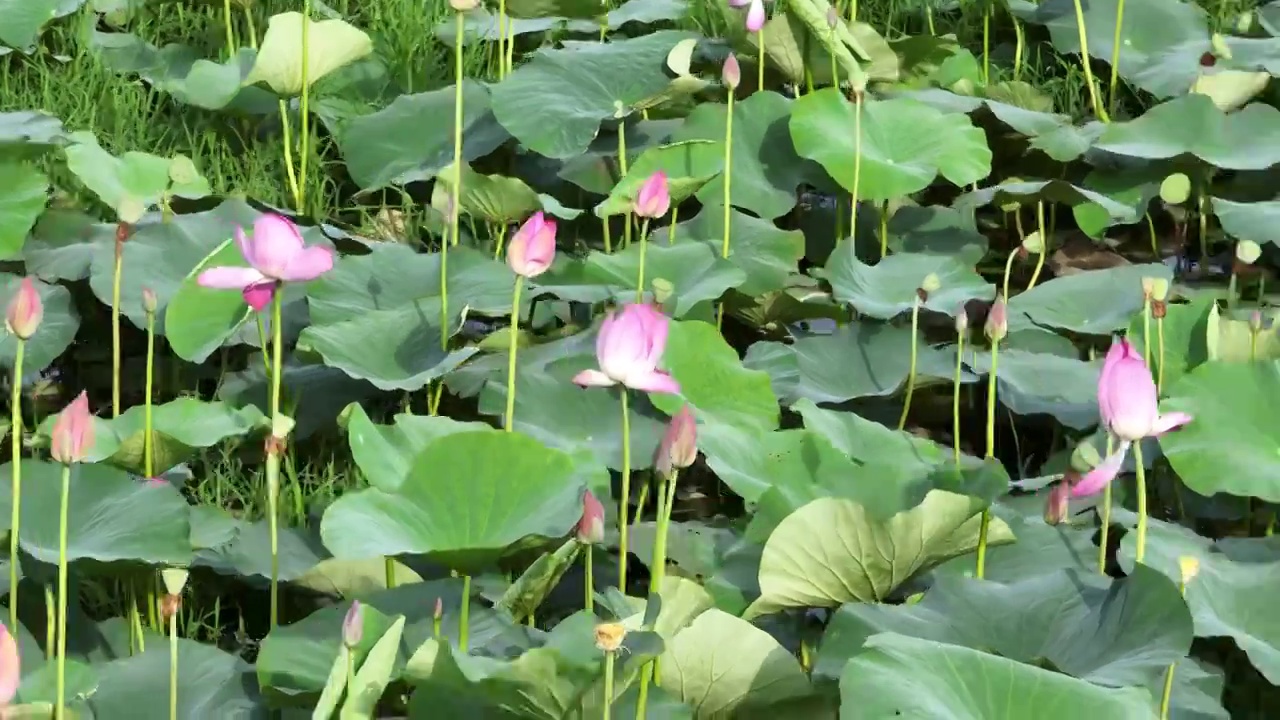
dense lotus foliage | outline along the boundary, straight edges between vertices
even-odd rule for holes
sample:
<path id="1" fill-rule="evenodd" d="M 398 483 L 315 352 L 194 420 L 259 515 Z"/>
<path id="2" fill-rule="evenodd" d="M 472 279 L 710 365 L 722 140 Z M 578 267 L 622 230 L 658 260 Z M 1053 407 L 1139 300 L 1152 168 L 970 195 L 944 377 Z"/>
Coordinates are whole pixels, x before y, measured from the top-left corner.
<path id="1" fill-rule="evenodd" d="M 0 718 L 136 718 L 868 719 L 1212 719 L 1280 714 L 1280 629 L 1271 606 L 1280 590 L 1280 343 L 1276 307 L 1280 188 L 1280 1 L 1257 6 L 1175 0 L 627 0 L 272 1 L 0 0 L 0 359 L 9 392 L 8 461 L 1 469 Z"/>

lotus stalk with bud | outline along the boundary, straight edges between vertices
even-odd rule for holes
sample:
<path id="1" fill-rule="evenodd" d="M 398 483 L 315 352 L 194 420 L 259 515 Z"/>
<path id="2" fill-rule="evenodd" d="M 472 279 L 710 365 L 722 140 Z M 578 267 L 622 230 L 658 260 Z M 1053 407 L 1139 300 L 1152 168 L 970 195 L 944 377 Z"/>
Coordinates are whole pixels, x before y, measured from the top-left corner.
<path id="1" fill-rule="evenodd" d="M 6 312 L 6 329 L 16 340 L 13 372 L 11 379 L 10 413 L 11 461 L 11 513 L 9 575 L 9 627 L 17 627 L 19 548 L 19 538 L 21 511 L 21 482 L 23 425 L 21 395 L 25 344 L 38 332 L 44 313 L 42 299 L 31 277 L 23 277 L 8 304 Z"/>
<path id="2" fill-rule="evenodd" d="M 548 270 L 555 258 L 557 222 L 546 218 L 541 210 L 524 222 L 512 238 L 507 250 L 507 264 L 516 276 L 513 290 L 507 375 L 506 411 L 503 422 L 504 429 L 509 432 L 514 429 L 514 414 L 516 391 L 516 364 L 519 336 L 520 302 L 524 280 L 535 278 Z"/>
<path id="3" fill-rule="evenodd" d="M 651 221 L 659 219 L 666 215 L 671 206 L 671 200 L 667 175 L 662 171 L 657 171 L 648 177 L 638 190 L 632 209 L 633 214 L 642 219 L 636 293 L 636 303 L 644 301 L 646 251 Z"/>
<path id="4" fill-rule="evenodd" d="M 988 374 L 988 383 L 986 425 L 986 459 L 990 460 L 994 458 L 995 433 L 995 410 L 997 390 L 999 344 L 1008 333 L 1007 305 L 1004 295 L 997 296 L 989 311 L 984 330 L 991 344 L 990 367 Z M 975 576 L 980 579 L 984 578 L 987 544 L 991 515 L 990 507 L 982 511 L 980 524 Z"/>
<path id="5" fill-rule="evenodd" d="M 65 718 L 66 682 L 66 653 L 68 590 L 67 544 L 70 484 L 73 465 L 84 462 L 94 441 L 93 417 L 89 409 L 87 394 L 82 391 L 57 417 L 53 427 L 50 441 L 52 459 L 63 465 L 59 517 L 58 599 L 57 617 L 56 680 L 56 718 Z"/>
<path id="6" fill-rule="evenodd" d="M 602 504 L 591 491 L 586 490 L 583 497 L 583 513 L 575 529 L 575 537 L 586 549 L 584 561 L 585 575 L 585 588 L 584 609 L 589 612 L 594 611 L 594 578 L 593 555 L 594 546 L 604 542 L 604 526 L 605 512 Z"/>
<path id="7" fill-rule="evenodd" d="M 721 257 L 728 260 L 730 253 L 732 206 L 731 198 L 732 176 L 733 122 L 735 107 L 736 92 L 741 80 L 740 64 L 735 54 L 731 50 L 722 67 L 722 82 L 727 90 L 727 102 L 724 147 L 724 169 L 721 175 L 723 187 L 722 205 L 723 217 L 723 231 L 721 247 Z M 724 309 L 723 303 L 717 306 L 717 328 L 722 330 Z"/>
<path id="8" fill-rule="evenodd" d="M 917 377 L 919 333 L 919 318 L 921 306 L 928 301 L 929 295 L 940 289 L 941 285 L 940 279 L 936 273 L 929 273 L 917 289 L 913 300 L 911 326 L 911 342 L 909 368 L 906 390 L 903 407 L 898 424 L 898 430 L 904 430 L 910 410 Z"/>

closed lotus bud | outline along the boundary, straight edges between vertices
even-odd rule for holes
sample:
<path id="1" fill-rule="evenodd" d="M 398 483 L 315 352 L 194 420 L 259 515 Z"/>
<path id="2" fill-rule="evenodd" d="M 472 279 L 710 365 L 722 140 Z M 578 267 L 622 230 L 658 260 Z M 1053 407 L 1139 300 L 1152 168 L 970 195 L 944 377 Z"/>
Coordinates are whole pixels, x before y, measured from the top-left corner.
<path id="1" fill-rule="evenodd" d="M 669 210 L 671 203 L 667 174 L 662 171 L 657 171 L 648 177 L 642 185 L 637 193 L 633 209 L 635 215 L 642 218 L 655 219 L 663 217 Z"/>
<path id="2" fill-rule="evenodd" d="M 1259 258 L 1262 252 L 1261 246 L 1256 242 L 1249 240 L 1242 240 L 1237 243 L 1236 250 L 1236 258 L 1243 264 L 1250 265 L 1254 264 Z"/>
<path id="3" fill-rule="evenodd" d="M 1197 576 L 1200 568 L 1200 561 L 1194 556 L 1187 555 L 1179 557 L 1180 579 L 1182 584 L 1187 585 Z"/>
<path id="4" fill-rule="evenodd" d="M 604 623 L 596 626 L 594 634 L 596 647 L 606 653 L 616 652 L 621 647 L 627 632 L 625 626 L 620 623 Z"/>
<path id="5" fill-rule="evenodd" d="M 967 332 L 969 325 L 969 319 L 964 305 L 961 304 L 955 317 L 955 326 L 958 335 L 962 335 Z"/>
<path id="6" fill-rule="evenodd" d="M 157 308 L 157 298 L 153 290 L 149 288 L 144 288 L 142 291 L 142 297 L 144 312 L 149 315 L 155 315 Z"/>
<path id="7" fill-rule="evenodd" d="M 352 649 L 359 645 L 363 637 L 363 620 L 362 605 L 359 600 L 354 600 L 352 604 L 345 615 L 342 625 L 342 640 L 347 649 Z"/>
<path id="8" fill-rule="evenodd" d="M 1257 309 L 1254 309 L 1251 314 L 1249 320 L 1249 328 L 1252 333 L 1259 333 L 1263 328 L 1263 320 L 1261 311 Z"/>
<path id="9" fill-rule="evenodd" d="M 433 613 L 433 620 L 438 622 L 443 618 L 443 602 L 441 597 L 436 597 Z"/>
<path id="10" fill-rule="evenodd" d="M 24 341 L 32 337 L 40 325 L 43 315 L 42 300 L 30 277 L 24 277 L 19 286 L 17 291 L 10 301 L 6 312 L 6 322 L 9 332 Z"/>
<path id="11" fill-rule="evenodd" d="M 602 543 L 604 539 L 604 510 L 603 506 L 590 490 L 586 490 L 583 499 L 583 514 L 576 528 L 576 537 L 579 542 L 590 545 Z"/>
<path id="12" fill-rule="evenodd" d="M 1008 324 L 1006 303 L 1003 294 L 998 294 L 989 311 L 985 327 L 985 332 L 988 338 L 997 343 L 1007 335 Z"/>
<path id="13" fill-rule="evenodd" d="M 54 460 L 60 463 L 67 464 L 82 462 L 93 443 L 94 432 L 92 415 L 89 410 L 86 392 L 82 391 L 70 404 L 59 413 L 53 427 L 51 441 L 51 454 Z"/>
<path id="14" fill-rule="evenodd" d="M 828 6 L 827 18 L 826 18 L 829 28 L 834 29 L 837 27 L 840 21 L 840 17 L 839 12 L 835 5 Z"/>
<path id="15" fill-rule="evenodd" d="M 7 707 L 16 695 L 21 676 L 19 652 L 16 640 L 5 625 L 0 622 L 0 708 Z"/>
<path id="16" fill-rule="evenodd" d="M 1065 479 L 1055 484 L 1049 494 L 1043 516 L 1046 523 L 1052 525 L 1059 525 L 1067 518 L 1069 511 L 1070 483 Z"/>
<path id="17" fill-rule="evenodd" d="M 1148 299 L 1152 297 L 1154 289 L 1155 277 L 1143 277 L 1141 280 L 1141 284 L 1144 297 Z"/>
<path id="18" fill-rule="evenodd" d="M 731 90 L 736 90 L 740 83 L 741 79 L 741 71 L 739 62 L 734 53 L 730 52 L 724 62 L 722 69 L 722 83 Z"/>
<path id="19" fill-rule="evenodd" d="M 696 420 L 692 413 L 688 404 L 684 404 L 669 422 L 659 445 L 655 459 L 655 468 L 661 475 L 669 475 L 673 469 L 682 469 L 691 466 L 697 458 L 697 439 Z"/>

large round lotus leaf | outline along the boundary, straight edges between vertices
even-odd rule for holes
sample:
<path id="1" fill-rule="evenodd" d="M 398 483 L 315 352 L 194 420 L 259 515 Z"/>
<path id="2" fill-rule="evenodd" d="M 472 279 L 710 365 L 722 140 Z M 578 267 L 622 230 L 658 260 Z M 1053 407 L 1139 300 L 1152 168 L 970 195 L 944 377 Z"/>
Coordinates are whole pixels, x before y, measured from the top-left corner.
<path id="1" fill-rule="evenodd" d="M 287 12 L 271 16 L 252 69 L 244 81 L 247 86 L 264 81 L 277 95 L 289 97 L 299 95 L 305 85 L 309 87 L 330 73 L 372 52 L 372 42 L 368 35 L 342 20 L 333 19 L 316 22 L 297 12 Z M 307 25 L 308 45 L 305 56 L 302 44 L 304 21 Z"/>
<path id="2" fill-rule="evenodd" d="M 544 32 L 562 26 L 569 32 L 583 34 L 598 34 L 603 26 L 612 31 L 632 22 L 647 25 L 665 21 L 674 21 L 684 16 L 687 8 L 687 0 L 630 0 L 605 14 L 602 22 L 599 16 L 603 8 L 597 4 L 591 5 L 593 13 L 588 19 L 574 19 L 565 13 L 532 17 L 508 17 L 504 23 L 482 6 L 465 14 L 464 45 L 469 45 L 479 40 L 496 41 L 504 30 L 507 37 Z M 456 23 L 451 19 L 437 26 L 433 33 L 442 42 L 453 48 L 456 32 Z M 508 6 L 508 13 L 514 11 Z M 568 0 L 575 3 L 581 0 Z"/>
<path id="3" fill-rule="evenodd" d="M 1132 224 L 1142 219 L 1151 201 L 1159 195 L 1165 169 L 1156 165 L 1140 166 L 1119 169 L 1107 168 L 1095 168 L 1084 177 L 1082 191 L 1088 193 L 1088 201 L 1072 205 L 1072 214 L 1081 230 L 1092 238 L 1100 239 L 1108 228 L 1120 224 Z M 1098 202 L 1095 196 L 1103 196 L 1108 202 Z"/>
<path id="4" fill-rule="evenodd" d="M 581 498 L 584 487 L 570 456 L 521 434 L 480 431 L 454 434 L 431 442 L 415 459 L 408 478 L 395 494 L 373 488 L 342 496 L 325 511 L 321 531 L 326 546 L 338 557 L 358 558 L 409 553 L 428 554 L 447 566 L 469 573 L 492 564 L 508 547 L 527 538 L 563 537 L 581 517 Z"/>
<path id="5" fill-rule="evenodd" d="M 541 208 L 541 202 L 537 193 L 521 179 L 499 175 L 487 175 L 477 172 L 464 163 L 462 174 L 462 189 L 459 199 L 459 206 L 462 213 L 486 222 L 503 225 L 519 222 Z M 435 207 L 446 207 L 444 198 L 451 198 L 457 170 L 452 162 L 439 172 L 432 194 L 441 200 L 432 199 Z"/>
<path id="6" fill-rule="evenodd" d="M 245 88 L 242 84 L 254 65 L 256 51 L 249 48 L 238 48 L 234 57 L 219 62 L 205 58 L 202 51 L 187 45 L 171 43 L 158 48 L 135 34 L 90 30 L 90 45 L 107 68 L 122 74 L 136 74 L 153 88 L 167 93 L 179 102 L 208 110 L 220 110 L 229 106 L 243 94 L 244 106 L 249 107 L 270 100 L 274 106 L 275 97 L 260 88 Z M 103 13 L 102 2 L 95 1 L 98 11 Z"/>
<path id="7" fill-rule="evenodd" d="M 103 465 L 75 465 L 71 476 L 68 513 L 67 556 L 68 560 L 89 559 L 101 562 L 134 561 L 153 564 L 187 565 L 192 555 L 187 503 L 172 485 L 154 485 L 136 480 L 126 472 Z M 23 550 L 41 562 L 55 564 L 59 557 L 59 512 L 61 493 L 62 464 L 25 459 L 22 463 L 22 483 L 20 543 Z M 1 467 L 0 504 L 4 528 L 9 528 L 12 468 L 6 464 Z"/>
<path id="8" fill-rule="evenodd" d="M 707 437 L 703 432 L 699 438 L 699 448 L 705 455 L 707 464 L 726 485 L 749 504 L 756 505 L 770 488 L 785 488 L 793 490 L 788 496 L 799 495 L 807 499 L 805 492 L 827 495 L 858 470 L 858 466 L 824 439 L 804 430 L 785 430 L 769 432 L 759 431 L 720 432 Z"/>
<path id="9" fill-rule="evenodd" d="M 1210 362 L 1193 369 L 1167 389 L 1168 398 L 1162 405 L 1162 412 L 1181 411 L 1193 415 L 1195 419 L 1175 432 L 1161 436 L 1160 445 L 1167 459 L 1188 487 L 1205 496 L 1222 493 L 1276 502 L 1280 501 L 1280 410 L 1270 399 L 1280 396 L 1280 361 L 1241 363 Z"/>
<path id="10" fill-rule="evenodd" d="M 661 280 L 670 284 L 670 292 L 662 304 L 672 318 L 683 317 L 701 303 L 717 299 L 728 289 L 740 287 L 746 280 L 746 274 L 732 262 L 723 258 L 706 244 L 688 242 L 670 245 L 650 240 L 645 251 L 645 292 L 652 297 L 654 285 Z M 637 242 L 613 255 L 593 251 L 586 259 L 569 262 L 538 278 L 539 287 L 563 299 L 585 302 L 601 302 L 609 299 L 634 301 L 639 268 L 640 248 Z"/>
<path id="11" fill-rule="evenodd" d="M 1213 212 L 1225 232 L 1238 239 L 1246 239 L 1261 243 L 1265 242 L 1280 245 L 1280 201 L 1246 202 L 1236 202 L 1220 198 L 1211 198 Z"/>
<path id="12" fill-rule="evenodd" d="M 646 151 L 666 143 L 671 134 L 682 125 L 683 119 L 641 119 L 621 125 L 612 132 L 596 136 L 585 152 L 572 158 L 566 159 L 557 171 L 556 176 L 591 193 L 599 195 L 609 195 L 618 181 L 618 128 L 625 129 L 625 144 L 629 167 Z"/>
<path id="13" fill-rule="evenodd" d="M 1102 193 L 1059 180 L 1043 181 L 1006 181 L 996 185 L 963 195 L 954 202 L 957 210 L 969 212 L 978 207 L 994 204 L 998 207 L 1011 203 L 1019 203 L 1027 211 L 1024 222 L 1029 222 L 1028 231 L 1036 227 L 1033 212 L 1038 201 L 1075 206 L 1089 204 L 1098 206 L 1113 222 L 1132 223 L 1141 219 L 1143 213 L 1126 204 L 1113 199 Z"/>
<path id="14" fill-rule="evenodd" d="M 749 210 L 764 219 L 773 219 L 790 211 L 795 205 L 798 186 L 806 181 L 806 165 L 796 154 L 788 128 L 793 101 L 777 93 L 765 91 L 755 93 L 735 103 L 733 119 L 731 205 Z M 672 140 L 704 140 L 713 143 L 704 164 L 697 166 L 698 172 L 714 176 L 696 193 L 700 202 L 708 206 L 722 206 L 724 196 L 723 177 L 727 105 L 704 102 L 693 109 L 681 128 L 674 133 Z"/>
<path id="15" fill-rule="evenodd" d="M 993 582 L 1011 583 L 1043 573 L 1066 569 L 1097 572 L 1097 547 L 1093 539 L 1095 527 L 1078 527 L 1066 524 L 1052 526 L 1045 523 L 1039 511 L 1029 518 L 1002 504 L 996 504 L 993 509 L 993 515 L 1005 521 L 1016 538 L 1016 542 L 988 549 L 984 578 Z M 937 566 L 935 574 L 939 576 L 972 576 L 975 568 L 973 557 L 960 557 Z"/>
<path id="16" fill-rule="evenodd" d="M 178 716 L 191 718 L 204 717 L 266 717 L 268 712 L 259 695 L 252 667 L 236 655 L 225 652 L 212 645 L 181 638 L 178 642 Z M 89 698 L 89 706 L 98 718 L 125 717 L 141 720 L 164 720 L 171 717 L 168 702 L 158 700 L 169 697 L 171 660 L 168 644 L 151 641 L 146 652 L 96 666 L 99 679 L 97 689 Z"/>
<path id="17" fill-rule="evenodd" d="M 45 24 L 75 12 L 84 4 L 83 0 L 0 0 L 0 15 L 6 19 L 0 34 L 0 44 L 15 48 L 25 53 L 30 53 L 36 49 L 36 42 Z"/>
<path id="18" fill-rule="evenodd" d="M 370 191 L 393 184 L 402 185 L 434 177 L 454 160 L 452 122 L 438 122 L 439 118 L 453 118 L 455 89 L 451 86 L 429 92 L 401 95 L 386 107 L 376 112 L 354 118 L 342 126 L 338 134 L 338 142 L 351 177 L 363 190 Z M 489 93 L 485 85 L 467 79 L 463 85 L 463 160 L 470 161 L 488 154 L 509 136 L 498 123 L 490 111 Z"/>
<path id="19" fill-rule="evenodd" d="M 156 475 L 189 459 L 194 449 L 210 447 L 225 439 L 244 435 L 262 426 L 265 417 L 256 407 L 234 408 L 222 402 L 205 402 L 193 397 L 185 397 L 152 407 L 153 467 Z M 94 443 L 87 451 L 86 462 L 106 460 L 136 474 L 144 471 L 145 405 L 131 407 L 115 419 L 94 418 Z M 39 426 L 38 433 L 42 445 L 47 445 L 56 416 L 50 416 Z"/>
<path id="20" fill-rule="evenodd" d="M 192 566 L 207 567 L 223 575 L 247 578 L 261 585 L 272 576 L 270 528 L 266 520 L 252 522 L 241 520 L 236 522 L 232 539 L 219 545 L 198 550 Z M 306 576 L 331 556 L 311 529 L 286 527 L 277 530 L 277 578 L 282 581 L 289 581 Z M 206 525 L 205 531 L 213 530 L 226 531 L 226 526 L 219 523 L 220 527 L 212 528 Z"/>
<path id="21" fill-rule="evenodd" d="M 1280 111 L 1262 103 L 1254 103 L 1237 112 L 1227 114 L 1217 108 L 1209 97 L 1198 94 L 1191 94 L 1158 105 L 1132 121 L 1112 123 L 1096 142 L 1096 148 L 1121 155 L 1150 160 L 1167 159 L 1189 154 L 1219 168 L 1235 170 L 1263 170 L 1280 162 Z M 1240 138 L 1250 138 L 1248 143 L 1239 142 Z"/>
<path id="22" fill-rule="evenodd" d="M 1169 388 L 1188 372 L 1209 360 L 1209 336 L 1210 314 L 1217 308 L 1213 297 L 1201 296 L 1185 304 L 1168 304 L 1163 322 L 1159 323 L 1153 320 L 1145 324 L 1140 312 L 1134 317 L 1125 335 L 1137 353 L 1145 356 L 1145 327 L 1149 324 L 1151 335 L 1151 350 L 1150 365 L 1155 373 L 1164 363 L 1163 388 Z M 1163 352 L 1161 352 L 1160 335 L 1163 331 Z"/>
<path id="23" fill-rule="evenodd" d="M 1079 430 L 1084 430 L 1098 424 L 1098 407 L 1096 396 L 1098 376 L 1101 370 L 1101 361 L 1087 362 L 1072 358 L 1005 347 L 998 353 L 997 384 L 997 400 L 1017 415 L 1050 415 L 1066 426 Z M 976 374 L 989 375 L 991 366 L 991 353 L 978 351 L 967 360 L 967 364 Z"/>
<path id="24" fill-rule="evenodd" d="M 912 717 L 946 718 L 950 720 L 1019 720 L 1031 717 L 1047 720 L 1074 720 L 1084 717 L 1100 720 L 1137 720 L 1155 717 L 1151 697 L 1143 688 L 1107 689 L 1063 674 L 969 648 L 885 632 L 868 639 L 865 650 L 850 660 L 840 676 L 841 720 L 857 720 L 863 718 Z"/>
<path id="25" fill-rule="evenodd" d="M 504 128 L 532 150 L 547 157 L 561 159 L 573 157 L 586 150 L 605 119 L 624 117 L 635 111 L 637 105 L 666 91 L 671 83 L 666 68 L 666 57 L 677 43 L 697 36 L 687 32 L 660 31 L 648 35 L 606 43 L 568 41 L 560 48 L 541 48 L 504 80 L 492 88 L 493 113 Z"/>
<path id="26" fill-rule="evenodd" d="M 322 429 L 329 430 L 334 420 L 349 403 L 364 400 L 378 393 L 377 389 L 368 382 L 352 378 L 340 370 L 322 365 L 306 364 L 292 354 L 286 354 L 282 376 L 282 395 L 298 403 L 291 410 L 296 423 L 290 436 L 296 440 L 305 438 Z M 238 408 L 253 404 L 265 413 L 269 408 L 269 384 L 260 353 L 247 358 L 248 363 L 244 371 L 226 374 L 218 391 L 218 398 Z"/>
<path id="27" fill-rule="evenodd" d="M 1203 94 L 1209 97 L 1219 109 L 1228 112 L 1236 110 L 1243 106 L 1265 89 L 1271 77 L 1270 72 L 1249 72 L 1227 69 L 1223 69 L 1215 72 L 1201 72 L 1191 87 L 1191 92 Z"/>
<path id="28" fill-rule="evenodd" d="M 731 209 L 729 218 L 730 246 L 729 261 L 746 272 L 746 280 L 735 287 L 741 294 L 756 297 L 786 286 L 805 250 L 805 238 L 803 232 L 778 228 L 772 221 L 762 219 Z M 723 207 L 703 207 L 693 219 L 676 225 L 673 232 L 671 227 L 665 227 L 655 232 L 651 238 L 654 243 L 679 245 L 688 241 L 703 243 L 710 246 L 717 255 L 722 253 L 725 224 Z"/>
<path id="29" fill-rule="evenodd" d="M 1141 310 L 1143 304 L 1142 277 L 1153 277 L 1171 280 L 1171 270 L 1163 264 L 1125 265 L 1107 269 L 1086 271 L 1052 279 L 1030 290 L 1013 296 L 1008 303 L 1009 330 L 1013 331 L 1041 326 L 1084 334 L 1105 335 L 1127 327 L 1133 314 Z"/>
<path id="30" fill-rule="evenodd" d="M 1149 524 L 1143 563 L 1167 575 L 1174 582 L 1181 581 L 1180 558 L 1190 556 L 1199 560 L 1199 573 L 1187 584 L 1186 601 L 1193 617 L 1196 637 L 1230 637 L 1247 655 L 1252 665 L 1271 683 L 1280 682 L 1280 623 L 1274 611 L 1274 591 L 1280 584 L 1280 554 L 1271 538 L 1237 539 L 1235 543 L 1220 542 L 1216 545 L 1184 528 L 1154 519 Z M 1122 540 L 1118 556 L 1121 567 L 1130 573 L 1134 567 L 1135 533 L 1127 533 Z"/>
<path id="31" fill-rule="evenodd" d="M 346 560 L 330 558 L 320 562 L 306 573 L 293 581 L 294 585 L 321 593 L 346 599 L 356 598 L 363 599 L 371 594 L 388 588 L 386 559 Z M 391 571 L 392 587 L 422 582 L 421 576 L 412 569 L 393 559 Z"/>
<path id="32" fill-rule="evenodd" d="M 38 279 L 32 279 L 43 304 L 43 318 L 34 335 L 24 345 L 23 372 L 24 378 L 39 372 L 47 367 L 72 344 L 80 325 L 80 319 L 73 305 L 71 295 L 65 287 L 55 284 L 48 284 Z M 0 366 L 12 369 L 16 359 L 17 337 L 8 332 L 2 332 L 0 336 Z M 0 272 L 0 296 L 6 304 L 17 293 L 22 277 Z"/>
<path id="33" fill-rule="evenodd" d="M 970 266 L 976 265 L 987 252 L 988 244 L 987 238 L 977 231 L 973 215 L 946 206 L 905 206 L 898 209 L 888 221 L 889 240 L 888 248 L 896 253 L 912 253 L 950 256 Z"/>
<path id="34" fill-rule="evenodd" d="M 723 147 L 712 141 L 695 139 L 657 146 L 645 151 L 629 165 L 628 174 L 620 179 L 610 192 L 608 197 L 594 208 L 594 215 L 603 218 L 627 214 L 632 211 L 635 198 L 642 186 L 654 173 L 663 172 L 667 177 L 670 202 L 674 208 L 694 195 L 722 170 Z"/>
<path id="35" fill-rule="evenodd" d="M 49 183 L 44 174 L 31 165 L 5 162 L 0 164 L 0 176 L 5 178 L 5 185 L 0 191 L 0 259 L 12 259 L 20 253 L 26 237 L 45 208 L 48 199 Z"/>
<path id="36" fill-rule="evenodd" d="M 859 503 L 831 497 L 814 500 L 785 518 L 773 531 L 764 547 L 759 572 L 760 596 L 748 609 L 745 616 L 750 618 L 791 608 L 832 607 L 851 601 L 880 602 L 913 575 L 949 559 L 972 551 L 978 543 L 979 513 L 986 503 L 970 497 L 937 490 L 930 492 L 920 505 L 884 521 L 875 521 Z M 988 531 L 988 545 L 1009 543 L 1014 539 L 1007 525 L 993 517 Z M 813 533 L 815 527 L 824 528 L 822 533 Z"/>
<path id="37" fill-rule="evenodd" d="M 956 186 L 969 185 L 987 176 L 991 170 L 991 153 L 982 130 L 974 126 L 968 117 L 962 114 L 941 112 L 916 100 L 901 98 L 865 103 L 862 109 L 860 147 L 856 143 L 855 108 L 838 89 L 828 88 L 797 98 L 792 108 L 790 129 L 797 153 L 822 165 L 833 179 L 850 192 L 854 191 L 854 160 L 860 148 L 862 155 L 857 197 L 863 200 L 885 201 L 902 197 L 926 189 L 940 175 Z"/>
<path id="38" fill-rule="evenodd" d="M 819 403 L 838 403 L 861 397 L 884 397 L 892 395 L 905 385 L 909 372 L 912 337 L 909 327 L 855 323 L 838 327 L 833 334 L 802 337 L 790 346 L 779 343 L 761 342 L 752 346 L 749 366 L 767 371 L 775 384 L 790 390 L 782 394 L 785 405 L 803 397 Z M 955 348 L 933 347 L 920 340 L 917 350 L 917 381 L 931 380 L 952 382 L 955 370 Z M 965 371 L 961 382 L 972 382 L 976 377 Z"/>
<path id="39" fill-rule="evenodd" d="M 171 159 L 142 152 L 130 151 L 117 158 L 100 146 L 92 132 L 82 131 L 71 134 L 72 143 L 65 149 L 68 167 L 103 203 L 118 210 L 125 202 L 138 202 L 145 208 L 155 205 L 167 194 L 190 198 L 204 197 L 211 192 L 209 184 L 184 155 Z M 181 182 L 174 181 L 175 174 L 179 175 Z M 175 167 L 183 167 L 177 173 Z"/>
<path id="40" fill-rule="evenodd" d="M 825 31 L 820 39 L 814 37 L 801 19 L 788 9 L 778 9 L 762 31 L 768 36 L 765 48 L 771 69 L 776 69 L 797 86 L 808 77 L 818 86 L 833 85 L 833 68 L 842 82 L 849 79 L 843 67 L 834 68 L 832 57 L 824 45 L 829 42 L 845 44 L 844 37 L 852 36 L 856 41 L 856 54 L 871 61 L 864 70 L 871 80 L 896 81 L 899 76 L 899 58 L 886 41 L 873 27 L 863 22 L 845 24 L 843 20 L 832 30 Z"/>
<path id="41" fill-rule="evenodd" d="M 859 261 L 854 252 L 854 242 L 845 242 L 838 246 L 827 262 L 823 275 L 830 284 L 836 300 L 852 305 L 861 315 L 887 320 L 910 311 L 916 303 L 919 289 L 925 286 L 927 277 L 931 276 L 939 282 L 939 287 L 928 292 L 922 308 L 950 316 L 955 315 L 969 301 L 975 299 L 989 301 L 995 298 L 995 288 L 962 259 L 939 255 L 908 253 L 890 255 L 874 265 L 866 265 Z"/>
<path id="42" fill-rule="evenodd" d="M 811 685 L 797 659 L 766 632 L 744 620 L 712 607 L 698 615 L 689 626 L 678 632 L 660 661 L 661 685 L 676 692 L 684 702 L 693 706 L 695 718 L 704 719 L 726 717 L 764 717 L 763 713 L 783 711 L 789 703 L 806 698 L 812 693 Z"/>
<path id="43" fill-rule="evenodd" d="M 429 444 L 439 438 L 458 433 L 491 429 L 488 425 L 478 422 L 462 422 L 441 416 L 423 416 L 404 413 L 395 416 L 393 425 L 380 425 L 373 423 L 360 405 L 353 402 L 344 413 L 344 421 L 353 458 L 367 482 L 372 486 L 388 492 L 395 492 L 410 474 L 414 459 Z"/>
<path id="44" fill-rule="evenodd" d="M 33 110 L 22 110 L 10 112 L 0 112 L 0 156 L 7 161 L 37 157 L 57 147 L 65 146 L 69 139 L 66 129 L 58 118 L 46 112 Z"/>
<path id="45" fill-rule="evenodd" d="M 1255 333 L 1248 320 L 1242 317 L 1225 317 L 1214 303 L 1205 319 L 1205 348 L 1209 360 L 1227 362 L 1251 362 L 1257 360 L 1267 360 L 1280 359 L 1280 323 L 1268 320 L 1274 313 L 1262 312 L 1263 329 Z"/>
<path id="46" fill-rule="evenodd" d="M 873 635 L 889 632 L 986 651 L 1026 664 L 1047 661 L 1060 672 L 1104 686 L 1119 687 L 1142 685 L 1162 676 L 1170 663 L 1180 660 L 1189 652 L 1192 640 L 1192 618 L 1176 585 L 1157 571 L 1139 567 L 1133 576 L 1110 581 L 1093 571 L 1064 570 L 1034 576 L 1008 584 L 956 577 L 938 578 L 919 603 L 908 605 L 846 604 L 839 609 L 826 629 L 815 669 L 817 675 L 836 681 L 845 665 Z"/>

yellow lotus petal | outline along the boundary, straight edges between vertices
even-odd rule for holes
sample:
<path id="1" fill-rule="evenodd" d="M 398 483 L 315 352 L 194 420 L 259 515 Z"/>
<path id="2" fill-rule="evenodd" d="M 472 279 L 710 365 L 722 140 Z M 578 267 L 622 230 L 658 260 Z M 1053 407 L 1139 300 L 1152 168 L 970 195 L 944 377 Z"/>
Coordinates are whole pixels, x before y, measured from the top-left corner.
<path id="1" fill-rule="evenodd" d="M 253 68 L 243 83 L 250 85 L 260 82 L 267 84 L 276 94 L 287 97 L 300 94 L 303 87 L 302 37 L 303 17 L 298 11 L 272 15 Z M 309 20 L 306 84 L 310 86 L 323 77 L 344 66 L 369 54 L 373 45 L 367 34 L 342 20 L 332 19 L 318 22 Z"/>

